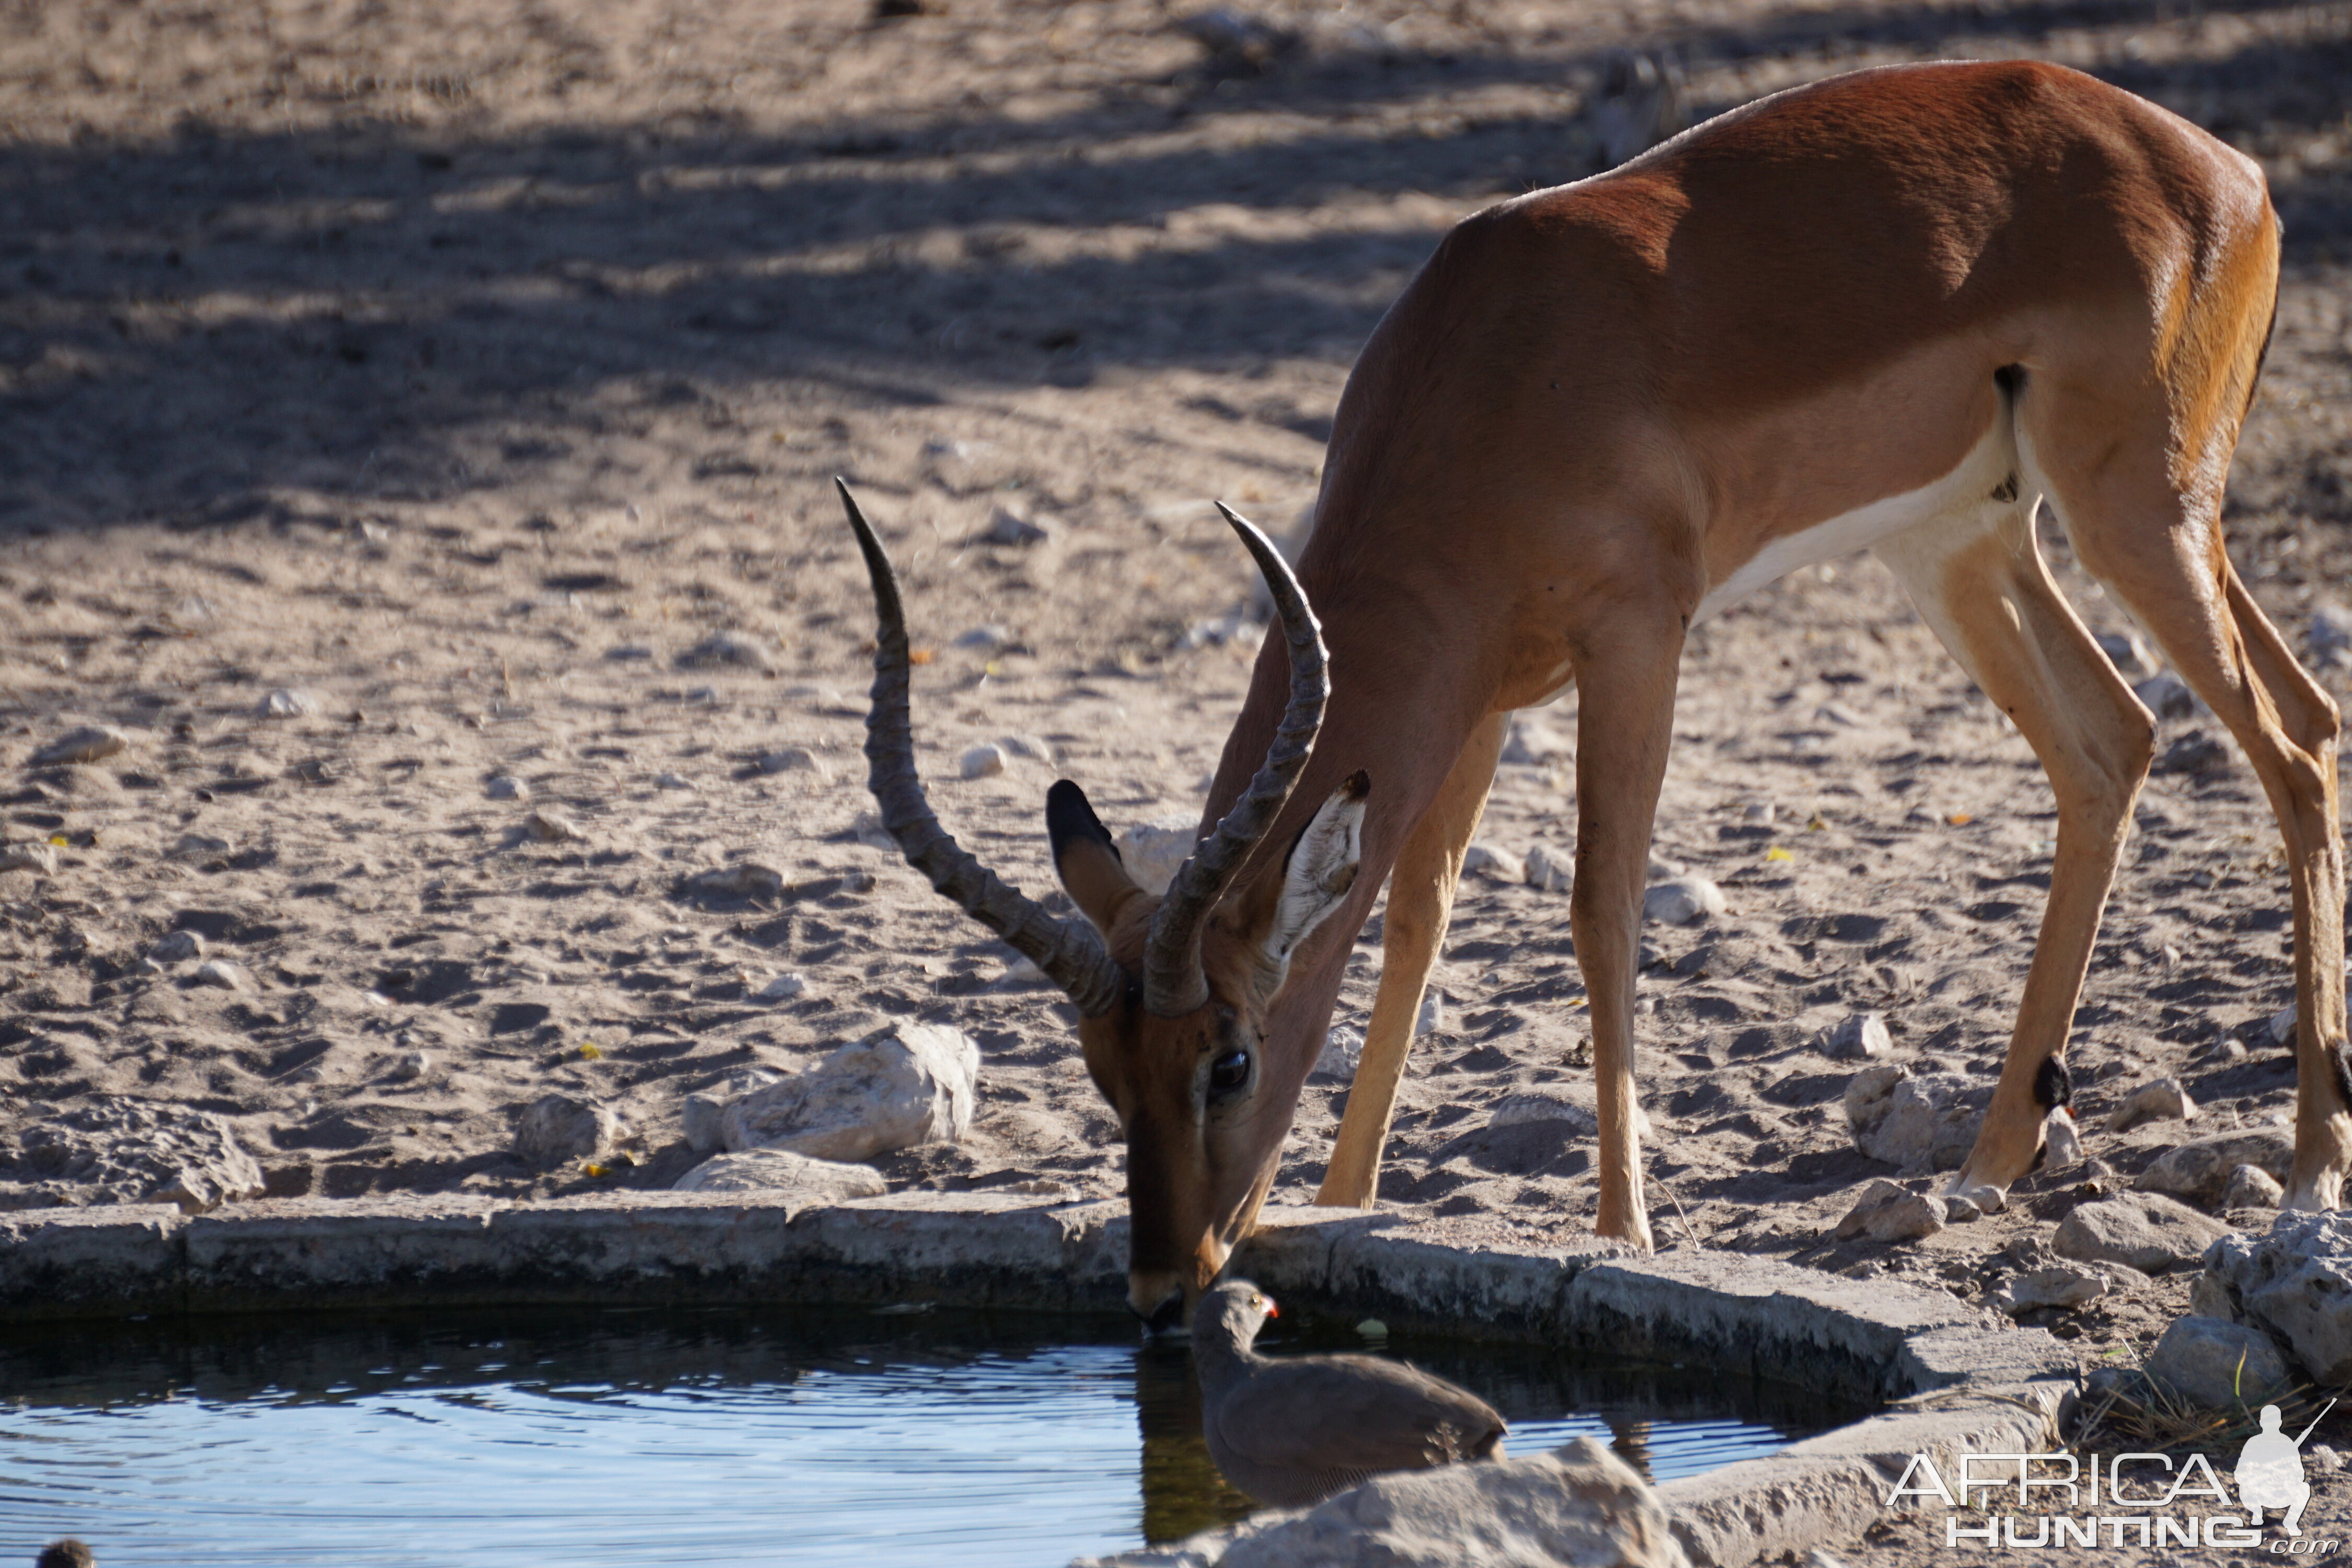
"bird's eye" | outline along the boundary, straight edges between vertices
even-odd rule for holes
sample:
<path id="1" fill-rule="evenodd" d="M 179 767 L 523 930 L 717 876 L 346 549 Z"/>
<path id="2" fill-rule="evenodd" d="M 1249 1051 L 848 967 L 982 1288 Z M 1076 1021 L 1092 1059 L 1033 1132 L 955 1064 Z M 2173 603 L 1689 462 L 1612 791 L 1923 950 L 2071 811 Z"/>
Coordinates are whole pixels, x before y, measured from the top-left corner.
<path id="1" fill-rule="evenodd" d="M 1242 1087 L 1248 1080 L 1251 1066 L 1250 1055 L 1245 1051 L 1237 1049 L 1218 1057 L 1211 1065 L 1209 1081 L 1211 1089 L 1215 1092 L 1230 1092 Z"/>

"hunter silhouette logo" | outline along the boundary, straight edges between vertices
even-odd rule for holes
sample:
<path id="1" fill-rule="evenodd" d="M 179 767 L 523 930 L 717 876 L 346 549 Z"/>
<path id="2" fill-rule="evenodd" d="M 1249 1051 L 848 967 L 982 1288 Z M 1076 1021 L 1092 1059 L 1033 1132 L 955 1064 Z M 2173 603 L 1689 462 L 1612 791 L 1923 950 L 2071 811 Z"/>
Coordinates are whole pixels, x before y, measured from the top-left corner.
<path id="1" fill-rule="evenodd" d="M 2235 1471 L 2242 1505 L 2247 1510 L 2250 1524 L 2259 1529 L 2264 1509 L 2285 1509 L 2280 1527 L 2290 1536 L 2300 1535 L 2299 1521 L 2313 1490 L 2305 1474 L 2300 1448 L 2336 1401 L 2332 1400 L 2299 1436 L 2290 1439 L 2282 1432 L 2282 1412 L 2276 1405 L 2264 1405 L 2258 1413 L 2262 1430 L 2248 1439 L 2241 1450 Z"/>

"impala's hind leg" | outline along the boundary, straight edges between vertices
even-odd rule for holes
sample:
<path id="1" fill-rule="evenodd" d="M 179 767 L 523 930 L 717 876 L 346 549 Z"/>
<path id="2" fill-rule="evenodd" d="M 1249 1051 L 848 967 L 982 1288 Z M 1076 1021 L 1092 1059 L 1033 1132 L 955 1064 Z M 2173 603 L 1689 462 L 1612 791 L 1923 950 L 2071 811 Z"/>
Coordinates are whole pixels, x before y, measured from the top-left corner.
<path id="1" fill-rule="evenodd" d="M 1938 519 L 1876 547 L 1938 637 L 2025 736 L 2050 779 L 2059 818 L 2048 898 L 2004 1066 L 1972 1151 L 1950 1190 L 1987 1209 L 2001 1207 L 2009 1186 L 2039 1160 L 2046 1114 L 2070 1098 L 2063 1049 L 2137 794 L 2153 758 L 2154 721 L 2098 647 L 2051 577 L 2032 533 L 2031 493 L 2020 499 L 2012 478 L 2004 500 L 1989 499 L 1969 514 Z"/>
<path id="2" fill-rule="evenodd" d="M 1507 710 L 1488 716 L 1472 731 L 1437 795 L 1402 845 L 1391 872 L 1382 937 L 1383 964 L 1366 1039 L 1331 1158 L 1316 1201 L 1324 1205 L 1370 1207 L 1376 1194 L 1379 1167 L 1429 973 L 1440 951 L 1467 847 L 1475 832 L 1492 782 L 1510 716 Z"/>

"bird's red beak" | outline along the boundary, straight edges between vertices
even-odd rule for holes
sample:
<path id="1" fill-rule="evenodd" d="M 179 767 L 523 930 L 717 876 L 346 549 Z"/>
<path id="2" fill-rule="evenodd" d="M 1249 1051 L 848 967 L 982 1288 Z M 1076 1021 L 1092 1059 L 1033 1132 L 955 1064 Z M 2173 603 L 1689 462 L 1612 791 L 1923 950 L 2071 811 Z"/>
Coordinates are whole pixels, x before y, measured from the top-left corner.
<path id="1" fill-rule="evenodd" d="M 1266 1310 L 1266 1316 L 1269 1320 L 1278 1318 L 1279 1314 L 1277 1305 L 1269 1300 Z"/>

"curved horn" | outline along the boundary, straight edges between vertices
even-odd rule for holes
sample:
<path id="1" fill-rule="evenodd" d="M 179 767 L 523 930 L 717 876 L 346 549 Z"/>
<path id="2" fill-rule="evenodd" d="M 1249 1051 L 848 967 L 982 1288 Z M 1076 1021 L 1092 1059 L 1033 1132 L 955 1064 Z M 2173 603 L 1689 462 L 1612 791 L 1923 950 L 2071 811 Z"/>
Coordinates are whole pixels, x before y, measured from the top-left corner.
<path id="1" fill-rule="evenodd" d="M 1178 1016 L 1202 1005 L 1209 994 L 1202 963 L 1202 935 L 1206 918 L 1282 808 L 1312 750 L 1328 694 L 1328 658 L 1318 624 L 1287 563 L 1262 532 L 1220 501 L 1219 510 L 1254 557 L 1266 580 L 1286 639 L 1292 678 L 1290 700 L 1262 765 L 1239 799 L 1177 872 L 1153 920 L 1144 960 L 1144 999 L 1147 1009 L 1159 1016 Z"/>
<path id="2" fill-rule="evenodd" d="M 1086 1016 L 1109 1013 L 1124 986 L 1124 977 L 1091 925 L 1058 919 L 991 872 L 944 831 L 927 802 L 913 760 L 909 703 L 912 663 L 901 602 L 891 563 L 844 480 L 835 483 L 868 568 L 878 616 L 872 702 L 867 720 L 868 784 L 880 807 L 884 825 L 910 863 L 939 890 L 1027 958 L 1066 993 Z"/>

